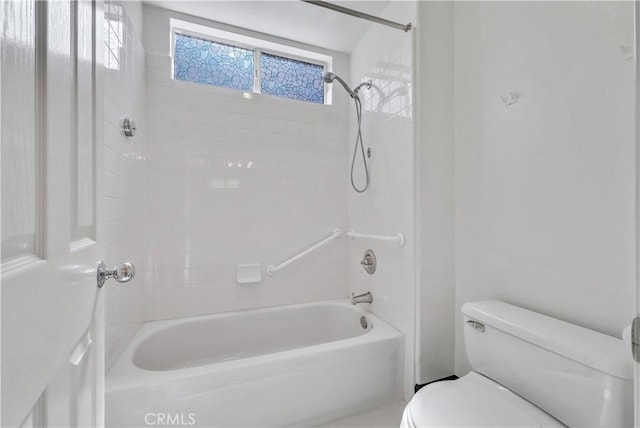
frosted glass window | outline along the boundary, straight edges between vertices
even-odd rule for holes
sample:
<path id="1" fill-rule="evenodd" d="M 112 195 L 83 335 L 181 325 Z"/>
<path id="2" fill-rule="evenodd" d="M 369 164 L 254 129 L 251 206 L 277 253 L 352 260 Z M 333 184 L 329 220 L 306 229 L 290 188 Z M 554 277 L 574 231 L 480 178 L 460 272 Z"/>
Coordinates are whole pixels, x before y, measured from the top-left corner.
<path id="1" fill-rule="evenodd" d="M 205 27 L 203 34 L 192 28 L 188 29 L 190 23 L 183 23 L 187 26 L 183 30 L 174 29 L 174 79 L 207 84 L 245 91 L 321 104 L 325 104 L 325 84 L 322 79 L 325 67 L 331 64 L 331 57 L 242 35 L 229 33 L 212 29 L 210 34 Z M 275 53 L 266 53 L 263 49 L 268 50 Z"/>
<path id="2" fill-rule="evenodd" d="M 174 73 L 174 78 L 198 83 L 202 83 L 242 90 L 252 90 L 254 83 L 254 51 L 251 50 L 176 33 L 175 38 Z"/>
<path id="3" fill-rule="evenodd" d="M 324 68 L 323 66 L 265 53 L 261 54 L 261 93 L 316 103 L 324 103 L 324 84 L 322 78 Z"/>

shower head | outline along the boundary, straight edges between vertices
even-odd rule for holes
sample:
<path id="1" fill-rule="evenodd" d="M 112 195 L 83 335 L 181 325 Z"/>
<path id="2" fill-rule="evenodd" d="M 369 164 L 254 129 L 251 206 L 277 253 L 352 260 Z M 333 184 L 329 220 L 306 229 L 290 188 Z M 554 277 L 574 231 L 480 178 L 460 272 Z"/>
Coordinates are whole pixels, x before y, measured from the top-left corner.
<path id="1" fill-rule="evenodd" d="M 323 81 L 326 83 L 333 83 L 335 79 L 336 80 L 340 83 L 353 99 L 358 94 L 352 90 L 346 83 L 346 82 L 337 75 L 336 74 L 331 72 L 328 72 L 323 75 Z"/>
<path id="2" fill-rule="evenodd" d="M 337 75 L 331 72 L 326 72 L 323 76 L 323 81 L 326 83 L 333 83 L 333 81 L 337 76 Z"/>

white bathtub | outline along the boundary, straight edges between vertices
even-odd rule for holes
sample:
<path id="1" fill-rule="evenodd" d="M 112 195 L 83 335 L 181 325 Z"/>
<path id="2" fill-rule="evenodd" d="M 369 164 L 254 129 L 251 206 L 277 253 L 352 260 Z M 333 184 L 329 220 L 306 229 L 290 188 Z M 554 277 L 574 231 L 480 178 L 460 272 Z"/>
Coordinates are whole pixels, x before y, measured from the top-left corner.
<path id="1" fill-rule="evenodd" d="M 106 427 L 140 427 L 152 425 L 204 426 L 208 427 L 295 426 L 318 424 L 401 398 L 401 370 L 403 335 L 370 313 L 342 301 L 332 301 L 146 323 L 142 326 L 109 373 L 106 382 Z M 369 326 L 365 329 L 360 325 L 363 315 Z"/>

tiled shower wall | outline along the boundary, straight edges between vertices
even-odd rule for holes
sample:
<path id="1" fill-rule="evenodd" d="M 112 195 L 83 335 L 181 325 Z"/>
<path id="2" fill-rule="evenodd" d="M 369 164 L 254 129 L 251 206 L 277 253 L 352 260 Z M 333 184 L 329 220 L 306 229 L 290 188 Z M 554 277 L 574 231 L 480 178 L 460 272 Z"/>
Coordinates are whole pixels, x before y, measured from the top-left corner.
<path id="1" fill-rule="evenodd" d="M 374 297 L 373 312 L 403 332 L 405 337 L 404 390 L 406 399 L 413 393 L 413 355 L 415 283 L 414 198 L 414 155 L 412 95 L 413 71 L 412 32 L 407 33 L 373 24 L 354 49 L 351 58 L 351 81 L 355 84 L 362 81 L 372 80 L 372 89 L 363 89 L 360 93 L 363 100 L 363 124 L 362 129 L 365 149 L 370 146 L 373 154 L 369 160 L 370 186 L 365 193 L 356 193 L 349 185 L 349 227 L 363 233 L 385 235 L 394 235 L 402 231 L 407 238 L 407 244 L 401 248 L 397 244 L 363 239 L 357 239 L 349 242 L 349 286 L 351 292 L 360 293 L 370 290 Z M 408 2 L 394 2 L 380 15 L 399 22 L 415 22 L 415 4 Z M 362 271 L 359 262 L 368 247 L 377 255 L 378 269 L 372 276 Z M 364 183 L 361 157 L 356 160 L 355 181 L 360 187 Z M 350 163 L 355 139 L 355 127 L 350 129 L 348 158 Z M 355 123 L 355 110 L 351 104 L 352 123 Z"/>
<path id="2" fill-rule="evenodd" d="M 142 162 L 139 150 L 145 140 L 145 90 L 144 53 L 141 40 L 142 20 L 142 8 L 139 2 L 108 2 L 104 4 L 105 13 L 104 60 L 105 76 L 104 80 L 105 196 L 103 219 L 105 223 L 105 263 L 111 267 L 124 260 L 133 262 L 139 268 L 139 273 L 135 280 L 125 285 L 113 284 L 103 289 L 106 296 L 106 369 L 111 367 L 144 319 L 145 315 L 144 277 L 140 271 L 143 265 L 143 201 L 141 196 L 144 192 Z M 124 116 L 136 119 L 139 130 L 134 138 L 124 137 L 120 131 L 120 121 Z"/>
<path id="3" fill-rule="evenodd" d="M 335 105 L 321 105 L 260 95 L 245 98 L 240 91 L 174 80 L 171 75 L 169 18 L 174 17 L 206 25 L 211 23 L 149 6 L 144 6 L 145 46 L 147 53 L 147 140 L 144 146 L 145 169 L 144 208 L 144 266 L 145 284 L 151 296 L 148 319 L 159 319 L 345 297 L 347 293 L 346 273 L 347 245 L 345 238 L 335 241 L 271 278 L 263 272 L 267 265 L 278 263 L 330 234 L 335 227 L 346 228 L 347 181 L 347 97 L 337 93 Z M 236 284 L 236 266 L 240 263 L 262 263 L 262 282 L 255 284 Z M 349 74 L 346 56 L 336 53 L 334 67 L 339 73 Z"/>

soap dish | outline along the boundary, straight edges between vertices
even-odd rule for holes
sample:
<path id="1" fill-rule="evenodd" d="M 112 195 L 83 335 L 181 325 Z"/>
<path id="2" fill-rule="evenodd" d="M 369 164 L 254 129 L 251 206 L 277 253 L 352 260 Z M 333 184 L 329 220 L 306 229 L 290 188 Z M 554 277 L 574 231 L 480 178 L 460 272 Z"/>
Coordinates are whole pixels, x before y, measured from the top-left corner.
<path id="1" fill-rule="evenodd" d="M 261 263 L 254 263 L 250 264 L 237 264 L 237 283 L 240 284 L 257 283 L 261 281 Z"/>

